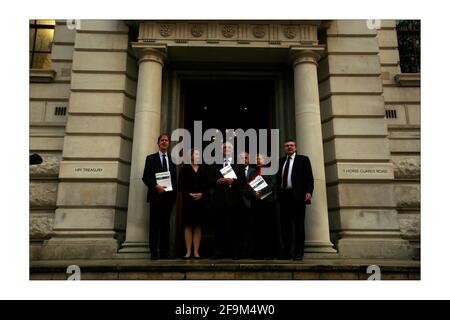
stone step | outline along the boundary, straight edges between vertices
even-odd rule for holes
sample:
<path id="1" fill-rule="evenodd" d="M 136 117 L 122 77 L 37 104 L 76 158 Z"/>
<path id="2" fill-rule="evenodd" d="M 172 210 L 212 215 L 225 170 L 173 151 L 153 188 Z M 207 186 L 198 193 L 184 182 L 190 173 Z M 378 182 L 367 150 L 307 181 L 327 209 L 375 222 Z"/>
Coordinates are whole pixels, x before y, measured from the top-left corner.
<path id="1" fill-rule="evenodd" d="M 381 280 L 420 280 L 420 262 L 416 261 L 374 260 L 342 259 L 294 261 L 286 260 L 213 260 L 206 259 L 198 260 L 187 260 L 176 259 L 172 260 L 88 260 L 46 261 L 32 261 L 30 267 L 30 280 L 66 280 L 74 277 L 72 272 L 67 273 L 69 266 L 79 266 L 81 280 L 367 280 L 373 275 L 367 268 L 373 265 L 379 267 Z"/>

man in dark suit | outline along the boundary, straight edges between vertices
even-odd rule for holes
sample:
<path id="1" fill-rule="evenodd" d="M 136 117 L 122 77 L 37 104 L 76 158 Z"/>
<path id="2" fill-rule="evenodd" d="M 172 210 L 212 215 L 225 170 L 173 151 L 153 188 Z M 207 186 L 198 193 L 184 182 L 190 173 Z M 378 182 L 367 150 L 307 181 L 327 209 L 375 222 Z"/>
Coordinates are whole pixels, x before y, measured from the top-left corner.
<path id="1" fill-rule="evenodd" d="M 310 162 L 308 157 L 296 154 L 297 148 L 294 140 L 290 139 L 285 141 L 284 145 L 284 149 L 286 156 L 280 159 L 277 177 L 279 191 L 280 213 L 281 226 L 283 246 L 283 256 L 286 258 L 292 258 L 296 260 L 302 260 L 304 252 L 305 232 L 304 222 L 305 220 L 305 210 L 306 204 L 310 204 L 314 187 L 314 180 Z"/>
<path id="2" fill-rule="evenodd" d="M 147 200 L 150 206 L 150 227 L 149 242 L 152 259 L 164 258 L 169 258 L 169 242 L 170 220 L 171 212 L 176 199 L 177 177 L 176 166 L 171 160 L 168 150 L 170 143 L 170 137 L 166 134 L 161 134 L 158 138 L 159 151 L 153 154 L 147 156 L 142 180 L 148 188 L 147 195 Z M 162 185 L 157 184 L 155 173 L 170 171 L 172 187 L 174 191 L 166 191 Z"/>
<path id="3" fill-rule="evenodd" d="M 258 171 L 254 167 L 249 164 L 249 152 L 243 152 L 239 155 L 244 166 L 245 184 L 242 189 L 242 203 L 243 201 L 242 210 L 243 229 L 244 249 L 244 256 L 251 257 L 255 255 L 254 251 L 255 245 L 255 234 L 254 230 L 255 220 L 255 215 L 252 209 L 253 191 L 248 184 L 254 177 Z"/>
<path id="4" fill-rule="evenodd" d="M 215 215 L 216 235 L 215 254 L 213 258 L 224 258 L 231 255 L 234 259 L 238 259 L 241 252 L 242 242 L 242 225 L 243 223 L 241 215 L 242 197 L 242 189 L 245 179 L 243 165 L 236 164 L 233 160 L 233 145 L 229 142 L 223 143 L 223 152 L 224 158 L 222 164 L 216 164 L 211 167 L 210 179 L 213 190 L 212 199 L 212 204 Z M 231 165 L 238 179 L 224 178 L 220 170 L 228 165 Z"/>

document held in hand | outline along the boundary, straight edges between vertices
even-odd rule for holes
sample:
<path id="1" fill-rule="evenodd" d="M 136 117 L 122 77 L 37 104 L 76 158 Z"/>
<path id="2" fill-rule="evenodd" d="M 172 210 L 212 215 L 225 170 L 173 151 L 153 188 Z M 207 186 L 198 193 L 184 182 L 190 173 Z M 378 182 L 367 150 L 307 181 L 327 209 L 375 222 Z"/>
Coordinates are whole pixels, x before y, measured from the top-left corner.
<path id="1" fill-rule="evenodd" d="M 226 178 L 237 179 L 237 177 L 234 171 L 231 166 L 232 165 L 228 165 L 219 170 L 225 179 Z"/>
<path id="2" fill-rule="evenodd" d="M 268 185 L 261 175 L 258 175 L 256 178 L 249 182 L 250 187 L 256 192 L 258 192 L 262 190 L 268 186 Z M 263 195 L 259 198 L 262 200 L 268 196 L 273 192 L 271 190 L 270 192 Z"/>
<path id="3" fill-rule="evenodd" d="M 155 175 L 157 184 L 162 186 L 164 187 L 166 192 L 169 191 L 173 191 L 170 171 L 165 171 L 167 172 L 163 172 L 157 173 Z"/>

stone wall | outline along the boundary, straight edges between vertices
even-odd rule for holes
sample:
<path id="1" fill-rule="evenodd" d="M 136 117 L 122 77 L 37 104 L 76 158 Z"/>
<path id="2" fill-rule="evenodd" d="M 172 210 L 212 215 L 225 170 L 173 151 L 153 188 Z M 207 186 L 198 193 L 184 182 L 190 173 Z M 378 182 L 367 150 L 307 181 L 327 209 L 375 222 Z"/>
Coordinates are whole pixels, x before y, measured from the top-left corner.
<path id="1" fill-rule="evenodd" d="M 394 181 L 394 167 L 391 161 L 389 135 L 385 118 L 385 105 L 383 93 L 382 71 L 380 61 L 382 54 L 379 50 L 377 30 L 369 27 L 366 20 L 340 20 L 331 22 L 323 32 L 322 40 L 326 46 L 326 53 L 320 62 L 319 73 L 322 125 L 327 185 L 327 191 L 331 234 L 341 257 L 362 258 L 409 258 L 411 254 L 408 242 L 401 239 L 396 204 Z"/>
<path id="2" fill-rule="evenodd" d="M 70 87 L 70 97 L 67 124 L 65 132 L 63 151 L 59 175 L 58 196 L 56 200 L 57 209 L 55 213 L 54 233 L 43 249 L 42 259 L 101 258 L 112 258 L 117 251 L 119 242 L 123 241 L 125 231 L 129 176 L 133 130 L 133 124 L 137 74 L 136 60 L 129 46 L 128 28 L 123 21 L 93 20 L 82 20 L 80 29 L 76 30 L 73 56 L 72 77 Z"/>
<path id="3" fill-rule="evenodd" d="M 387 119 L 391 160 L 394 166 L 395 181 L 394 186 L 394 192 L 396 208 L 399 214 L 399 221 L 402 237 L 410 241 L 415 250 L 414 255 L 418 259 L 420 252 L 420 151 L 420 74 L 401 74 L 395 20 L 383 20 L 377 35 L 380 51 L 380 56 L 383 84 L 383 94 L 385 102 L 385 109 L 390 113 Z"/>
<path id="4" fill-rule="evenodd" d="M 42 164 L 30 166 L 30 185 L 29 189 L 30 203 L 30 214 L 29 218 L 30 228 L 30 259 L 39 259 L 43 241 L 51 237 L 53 229 L 57 195 L 59 166 L 62 156 L 63 142 L 67 117 L 67 110 L 70 92 L 70 85 L 73 49 L 75 36 L 75 31 L 67 29 L 65 20 L 56 20 L 54 36 L 52 47 L 52 59 L 51 70 L 30 70 L 30 93 L 29 117 L 30 125 L 30 154 L 35 153 L 39 154 L 43 160 Z M 46 79 L 34 76 L 44 73 L 51 76 Z"/>

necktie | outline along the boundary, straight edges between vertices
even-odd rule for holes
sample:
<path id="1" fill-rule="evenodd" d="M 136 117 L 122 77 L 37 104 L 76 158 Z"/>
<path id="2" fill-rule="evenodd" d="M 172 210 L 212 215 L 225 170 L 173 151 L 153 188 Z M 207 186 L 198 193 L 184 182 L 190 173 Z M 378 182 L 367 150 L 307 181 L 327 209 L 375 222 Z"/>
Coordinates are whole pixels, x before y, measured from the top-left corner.
<path id="1" fill-rule="evenodd" d="M 225 159 L 224 162 L 224 166 L 225 168 L 228 164 L 228 159 Z"/>
<path id="2" fill-rule="evenodd" d="M 162 166 L 163 172 L 168 171 L 166 158 L 166 154 L 163 154 L 162 157 Z"/>
<path id="3" fill-rule="evenodd" d="M 286 160 L 284 169 L 283 173 L 282 188 L 287 188 L 287 182 L 289 170 L 290 162 L 291 159 L 289 155 Z"/>

